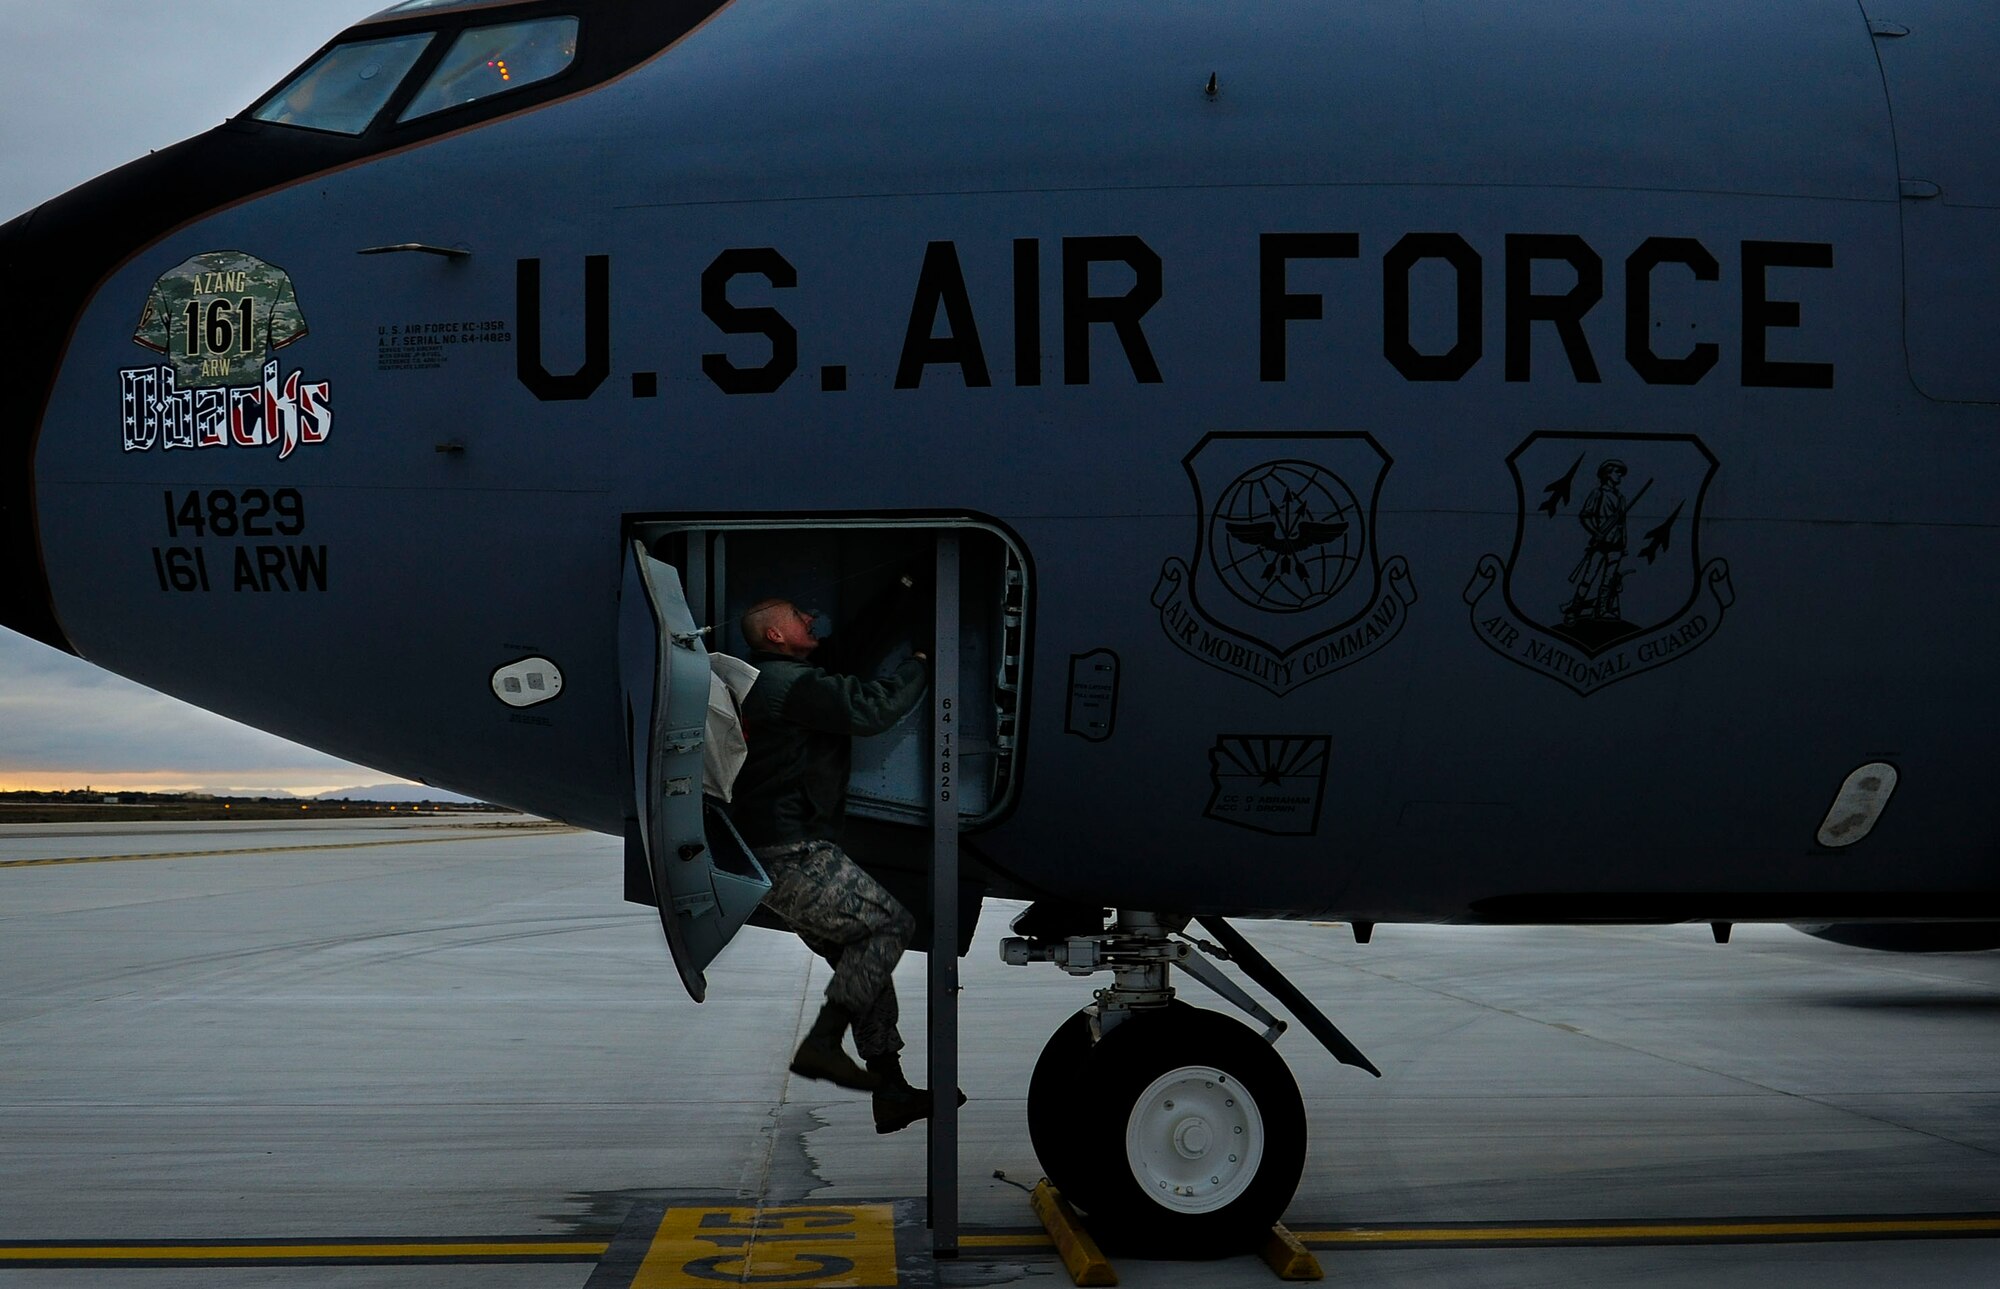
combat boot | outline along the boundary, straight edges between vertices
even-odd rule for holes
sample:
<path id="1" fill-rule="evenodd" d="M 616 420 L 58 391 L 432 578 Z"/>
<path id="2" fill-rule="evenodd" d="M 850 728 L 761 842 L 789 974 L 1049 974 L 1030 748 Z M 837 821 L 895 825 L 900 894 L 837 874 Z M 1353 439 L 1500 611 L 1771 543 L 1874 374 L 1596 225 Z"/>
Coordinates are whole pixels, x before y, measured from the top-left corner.
<path id="1" fill-rule="evenodd" d="M 792 1073 L 808 1078 L 827 1081 L 841 1087 L 859 1091 L 878 1092 L 882 1082 L 877 1075 L 860 1067 L 844 1050 L 841 1040 L 851 1021 L 848 1011 L 831 1001 L 825 1003 L 814 1024 L 797 1049 L 789 1067 Z"/>
<path id="2" fill-rule="evenodd" d="M 880 1080 L 880 1087 L 874 1092 L 872 1108 L 877 1134 L 886 1134 L 898 1131 L 930 1116 L 932 1108 L 931 1094 L 926 1090 L 910 1086 L 903 1073 L 899 1055 L 882 1056 L 868 1060 L 868 1071 Z M 966 1102 L 965 1093 L 958 1091 L 958 1102 L 962 1107 Z"/>

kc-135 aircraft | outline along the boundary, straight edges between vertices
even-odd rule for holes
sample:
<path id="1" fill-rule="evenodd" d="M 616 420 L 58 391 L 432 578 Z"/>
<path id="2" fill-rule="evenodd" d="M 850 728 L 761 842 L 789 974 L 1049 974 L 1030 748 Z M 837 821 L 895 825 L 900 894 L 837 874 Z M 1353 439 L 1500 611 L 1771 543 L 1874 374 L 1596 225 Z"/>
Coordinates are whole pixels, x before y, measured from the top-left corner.
<path id="1" fill-rule="evenodd" d="M 778 0 L 411 0 L 348 30 L 230 122 L 88 183 L 3 227 L 5 624 L 153 687 L 349 759 L 629 839 L 628 893 L 656 904 L 687 987 L 755 907 L 762 876 L 695 784 L 713 649 L 742 655 L 732 619 L 757 596 L 786 595 L 858 631 L 864 605 L 908 575 L 954 613 L 955 758 L 920 717 L 858 751 L 852 851 L 902 889 L 922 889 L 933 798 L 949 789 L 969 893 L 1037 900 L 1005 952 L 1112 982 L 1049 1041 L 1029 1095 L 1030 1130 L 1051 1177 L 1106 1227 L 1191 1253 L 1229 1247 L 1283 1211 L 1307 1153 L 1297 1085 L 1257 1031 L 1174 1000 L 1175 966 L 1257 1009 L 1191 942 L 1206 933 L 1349 1063 L 1373 1067 L 1226 919 L 1562 923 L 1769 920 L 2000 943 L 2000 868 L 1980 765 L 1992 751 L 1998 600 L 1979 588 L 2000 554 L 2000 23 L 1964 0 L 1802 0 L 1781 4 L 1192 4 Z"/>

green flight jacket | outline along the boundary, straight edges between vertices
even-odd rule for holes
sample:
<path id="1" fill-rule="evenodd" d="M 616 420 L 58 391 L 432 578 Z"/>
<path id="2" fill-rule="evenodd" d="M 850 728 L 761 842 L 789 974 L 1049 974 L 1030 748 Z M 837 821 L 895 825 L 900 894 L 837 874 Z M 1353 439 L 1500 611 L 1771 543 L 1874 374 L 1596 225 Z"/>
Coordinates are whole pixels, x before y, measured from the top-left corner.
<path id="1" fill-rule="evenodd" d="M 754 849 L 813 840 L 837 841 L 845 811 L 854 737 L 878 734 L 891 728 L 917 705 L 927 686 L 927 667 L 915 658 L 904 661 L 890 677 L 872 681 L 830 672 L 787 656 L 757 652 L 751 660 L 761 673 L 740 707 L 749 752 L 735 783 L 730 814 L 745 842 Z"/>

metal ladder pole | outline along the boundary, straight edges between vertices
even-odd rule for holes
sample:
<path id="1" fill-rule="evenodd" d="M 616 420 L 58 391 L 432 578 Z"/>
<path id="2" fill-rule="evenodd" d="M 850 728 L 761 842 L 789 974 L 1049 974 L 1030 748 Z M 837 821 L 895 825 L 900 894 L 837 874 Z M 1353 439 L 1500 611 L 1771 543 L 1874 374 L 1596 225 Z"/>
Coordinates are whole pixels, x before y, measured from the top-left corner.
<path id="1" fill-rule="evenodd" d="M 958 1173 L 958 969 L 959 851 L 958 844 L 959 728 L 959 665 L 960 541 L 956 533 L 944 532 L 937 537 L 935 632 L 933 659 L 932 829 L 933 843 L 930 890 L 933 933 L 929 953 L 928 1074 L 933 1106 L 927 1129 L 928 1213 L 934 1257 L 956 1258 L 959 1250 Z"/>

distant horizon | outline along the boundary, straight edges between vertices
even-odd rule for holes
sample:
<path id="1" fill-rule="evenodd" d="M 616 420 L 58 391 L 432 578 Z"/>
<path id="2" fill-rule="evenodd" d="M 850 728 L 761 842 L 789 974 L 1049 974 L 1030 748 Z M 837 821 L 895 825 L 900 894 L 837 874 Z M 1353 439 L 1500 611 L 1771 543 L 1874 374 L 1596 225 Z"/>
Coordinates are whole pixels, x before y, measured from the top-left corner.
<path id="1" fill-rule="evenodd" d="M 88 793 L 103 794 L 142 793 L 166 796 L 210 796 L 220 798 L 336 799 L 367 800 L 387 802 L 426 801 L 445 803 L 473 803 L 480 800 L 460 793 L 401 781 L 387 780 L 371 784 L 347 784 L 321 788 L 302 788 L 271 785 L 255 786 L 200 784 L 150 784 L 113 782 L 130 776 L 112 774 L 103 779 L 31 782 L 0 780 L 0 793 Z"/>

